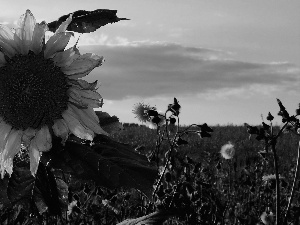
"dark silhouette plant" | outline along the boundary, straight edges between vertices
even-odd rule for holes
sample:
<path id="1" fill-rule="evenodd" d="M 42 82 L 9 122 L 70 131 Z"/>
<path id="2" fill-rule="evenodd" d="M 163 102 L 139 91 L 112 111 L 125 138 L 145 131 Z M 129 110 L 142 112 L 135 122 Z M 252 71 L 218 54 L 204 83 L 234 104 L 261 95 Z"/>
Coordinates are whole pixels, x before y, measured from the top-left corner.
<path id="1" fill-rule="evenodd" d="M 280 109 L 278 114 L 282 119 L 283 125 L 279 131 L 275 134 L 273 127 L 272 122 L 274 118 L 270 112 L 266 118 L 269 122 L 269 125 L 263 122 L 261 127 L 255 127 L 245 124 L 247 128 L 247 132 L 251 135 L 256 135 L 256 140 L 264 142 L 264 151 L 259 154 L 268 154 L 270 147 L 273 154 L 273 160 L 275 173 L 276 203 L 276 218 L 275 225 L 283 224 L 287 224 L 288 220 L 288 217 L 291 205 L 295 192 L 295 185 L 297 181 L 298 177 L 298 172 L 300 164 L 300 141 L 298 147 L 298 155 L 296 167 L 294 175 L 293 185 L 289 196 L 288 204 L 286 208 L 284 213 L 282 213 L 282 207 L 280 183 L 278 158 L 276 146 L 279 138 L 284 132 L 289 131 L 298 136 L 299 136 L 300 121 L 297 117 L 300 113 L 300 108 L 296 109 L 296 114 L 291 116 L 290 115 L 282 103 L 278 98 L 277 101 Z"/>

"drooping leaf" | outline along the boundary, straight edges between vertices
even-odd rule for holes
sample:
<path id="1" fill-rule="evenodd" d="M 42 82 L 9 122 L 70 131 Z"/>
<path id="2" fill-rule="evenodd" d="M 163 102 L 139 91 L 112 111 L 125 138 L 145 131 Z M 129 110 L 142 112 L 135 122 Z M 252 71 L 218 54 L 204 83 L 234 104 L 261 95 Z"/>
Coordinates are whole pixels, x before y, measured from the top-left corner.
<path id="1" fill-rule="evenodd" d="M 37 173 L 35 178 L 32 176 L 28 166 L 20 166 L 22 167 L 15 166 L 12 174 L 9 180 L 7 187 L 7 194 L 8 198 L 13 205 L 17 205 L 22 204 L 25 210 L 29 210 L 31 208 L 30 203 L 34 202 L 36 206 L 40 213 L 47 211 L 53 215 L 57 215 L 61 214 L 62 210 L 67 208 L 67 204 L 64 205 L 61 200 L 61 196 L 65 196 L 68 189 L 67 185 L 63 185 L 61 181 L 57 181 L 50 169 L 40 162 Z"/>
<path id="2" fill-rule="evenodd" d="M 157 171 L 155 167 L 150 164 L 145 156 L 135 153 L 133 149 L 128 145 L 123 144 L 116 142 L 104 135 L 97 135 L 94 140 L 95 144 L 91 147 L 85 146 L 79 143 L 68 141 L 63 151 L 55 152 L 51 151 L 43 154 L 42 159 L 43 162 L 56 169 L 60 169 L 66 173 L 70 173 L 79 179 L 95 181 L 97 185 L 109 188 L 116 188 L 120 187 L 135 188 L 140 190 L 148 196 L 151 196 L 153 183 L 157 175 Z"/>
<path id="3" fill-rule="evenodd" d="M 117 10 L 102 9 L 98 9 L 93 11 L 80 10 L 73 12 L 72 21 L 69 25 L 67 29 L 69 31 L 73 31 L 81 33 L 88 33 L 96 31 L 99 28 L 108 24 L 109 23 L 113 23 L 117 22 L 121 20 L 129 20 L 125 18 L 118 18 L 116 14 Z M 69 17 L 71 13 L 70 13 L 60 17 L 59 19 L 50 23 L 48 23 L 48 27 L 50 31 L 55 32 L 56 30 L 61 24 L 63 22 Z"/>
<path id="4" fill-rule="evenodd" d="M 100 111 L 95 111 L 96 114 L 99 119 L 100 126 L 104 129 L 107 133 L 112 134 L 116 133 L 124 129 L 122 124 L 119 122 L 119 118 L 115 116 L 110 116 L 108 113 Z"/>
<path id="5" fill-rule="evenodd" d="M 62 189 L 62 188 L 58 186 L 55 178 L 49 167 L 47 167 L 42 163 L 40 163 L 39 166 L 36 179 L 35 182 L 35 190 L 34 195 L 36 204 L 38 204 L 42 207 L 44 202 L 47 207 L 49 212 L 54 215 L 58 215 L 60 214 L 62 210 L 62 206 L 59 199 L 60 195 L 59 193 Z M 38 209 L 44 211 L 47 209 L 43 208 Z M 64 188 L 67 190 L 67 187 Z M 66 205 L 65 208 L 66 210 Z"/>
<path id="6" fill-rule="evenodd" d="M 30 202 L 31 196 L 33 191 L 35 178 L 32 176 L 30 170 L 26 167 L 20 167 L 14 166 L 12 175 L 10 177 L 8 185 L 7 190 L 8 197 L 12 204 L 14 204 L 22 201 L 25 202 Z"/>
<path id="7" fill-rule="evenodd" d="M 2 210 L 2 208 L 11 206 L 11 203 L 9 199 L 7 194 L 7 190 L 9 179 L 8 175 L 7 174 L 3 179 L 0 179 L 0 191 L 1 189 L 0 194 L 0 210 Z"/>

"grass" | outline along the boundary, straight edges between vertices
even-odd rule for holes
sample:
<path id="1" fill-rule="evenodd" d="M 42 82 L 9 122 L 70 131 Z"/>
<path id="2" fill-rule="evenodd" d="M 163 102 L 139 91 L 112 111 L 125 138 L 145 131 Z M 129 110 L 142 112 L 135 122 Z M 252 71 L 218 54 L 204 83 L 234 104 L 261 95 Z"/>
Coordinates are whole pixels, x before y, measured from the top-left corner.
<path id="1" fill-rule="evenodd" d="M 159 149 L 158 160 L 160 175 L 162 173 L 165 163 L 169 162 L 165 169 L 164 175 L 154 183 L 155 193 L 150 200 L 136 190 L 127 190 L 121 189 L 111 190 L 96 186 L 93 182 L 82 185 L 72 192 L 68 192 L 71 200 L 69 206 L 74 205 L 69 210 L 70 215 L 65 214 L 61 217 L 52 217 L 46 213 L 40 216 L 44 218 L 27 218 L 25 213 L 22 217 L 26 218 L 21 224 L 38 224 L 41 220 L 48 224 L 116 224 L 129 218 L 146 218 L 153 215 L 154 224 L 160 224 L 167 218 L 164 225 L 213 224 L 219 225 L 228 224 L 240 225 L 245 224 L 274 224 L 276 217 L 276 180 L 267 176 L 275 173 L 272 154 L 262 155 L 258 154 L 265 148 L 264 143 L 256 140 L 254 136 L 249 137 L 246 127 L 230 125 L 226 126 L 214 126 L 211 138 L 200 138 L 196 133 L 181 136 L 187 143 L 175 147 L 176 150 L 165 154 L 170 150 L 170 146 L 166 140 L 162 142 Z M 285 132 L 278 138 L 276 146 L 279 164 L 280 184 L 280 218 L 284 217 L 293 183 L 294 172 L 296 165 L 298 136 Z M 152 151 L 156 149 L 158 136 L 157 131 L 144 126 L 125 126 L 124 130 L 113 135 L 114 140 L 131 145 L 135 151 L 150 157 Z M 299 224 L 300 206 L 300 192 L 296 191 L 291 206 L 287 219 L 290 225 Z M 232 159 L 223 159 L 220 153 L 221 147 L 230 141 L 234 146 L 235 154 Z M 9 218 L 2 224 L 9 224 L 9 221 L 16 221 L 13 215 L 7 214 Z M 299 190 L 300 182 L 296 181 L 295 188 Z M 274 127 L 275 134 L 281 127 Z M 180 127 L 179 131 L 184 129 L 187 127 Z"/>
<path id="2" fill-rule="evenodd" d="M 169 191 L 173 194 L 173 200 L 176 192 L 168 189 L 182 183 L 189 184 L 192 190 L 180 193 L 186 196 L 187 203 L 195 207 L 192 209 L 185 208 L 186 212 L 186 216 L 195 217 L 193 222 L 188 218 L 173 217 L 167 224 L 175 224 L 180 222 L 186 224 L 274 224 L 276 208 L 276 184 L 275 179 L 264 181 L 262 177 L 274 173 L 274 168 L 271 153 L 264 158 L 257 152 L 264 150 L 264 143 L 256 140 L 254 136 L 250 137 L 244 126 L 230 126 L 218 126 L 212 127 L 214 131 L 211 138 L 206 138 L 200 139 L 198 135 L 191 134 L 183 138 L 189 143 L 186 145 L 180 145 L 177 149 L 176 157 L 180 162 L 174 166 L 176 172 L 170 171 L 173 179 L 169 182 L 164 181 L 162 187 L 162 195 L 160 200 L 165 207 L 164 201 L 169 197 L 165 194 Z M 281 198 L 279 204 L 281 215 L 283 218 L 289 198 L 289 196 L 292 185 L 297 155 L 297 149 L 299 138 L 290 132 L 284 133 L 278 138 L 276 146 L 279 164 L 278 171 L 283 178 L 280 183 Z M 156 131 L 143 126 L 138 126 L 134 127 L 125 127 L 125 130 L 114 135 L 115 139 L 121 142 L 137 147 L 145 146 L 142 153 L 146 154 L 155 148 L 157 136 Z M 299 224 L 299 216 L 300 193 L 296 192 L 293 203 L 292 209 L 288 216 L 288 221 L 292 224 Z M 229 141 L 234 144 L 236 154 L 232 160 L 226 160 L 221 157 L 219 152 L 222 146 Z M 164 158 L 164 154 L 170 147 L 166 144 L 161 144 L 161 158 Z M 201 163 L 200 169 L 195 173 L 195 167 Z M 280 127 L 274 127 L 274 132 L 279 131 Z M 190 163 L 186 163 L 187 158 L 191 159 Z M 295 186 L 299 188 L 299 182 Z M 272 222 L 268 223 L 268 217 Z M 208 214 L 213 216 L 207 217 Z"/>

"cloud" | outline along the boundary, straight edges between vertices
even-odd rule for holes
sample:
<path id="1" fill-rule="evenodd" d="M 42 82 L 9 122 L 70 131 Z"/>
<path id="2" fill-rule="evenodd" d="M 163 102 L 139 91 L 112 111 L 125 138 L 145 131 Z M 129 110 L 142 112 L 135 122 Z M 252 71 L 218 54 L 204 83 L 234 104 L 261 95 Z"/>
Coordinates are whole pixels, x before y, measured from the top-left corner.
<path id="1" fill-rule="evenodd" d="M 240 61 L 231 58 L 233 54 L 219 50 L 195 47 L 186 47 L 178 44 L 157 42 L 129 42 L 125 39 L 120 38 L 118 45 L 81 46 L 80 52 L 91 52 L 105 56 L 106 62 L 100 67 L 95 69 L 91 74 L 88 79 L 97 79 L 104 85 L 100 87 L 101 92 L 105 98 L 116 100 L 136 96 L 143 97 L 191 95 L 210 93 L 231 89 L 241 89 L 235 94 L 248 93 L 243 90 L 262 90 L 260 94 L 267 94 L 278 89 L 283 90 L 298 91 L 300 83 L 300 70 L 294 65 L 287 62 L 281 62 L 261 63 Z"/>
<path id="2" fill-rule="evenodd" d="M 0 21 L 0 24 L 5 25 L 7 25 L 11 23 L 7 21 L 6 21 Z"/>

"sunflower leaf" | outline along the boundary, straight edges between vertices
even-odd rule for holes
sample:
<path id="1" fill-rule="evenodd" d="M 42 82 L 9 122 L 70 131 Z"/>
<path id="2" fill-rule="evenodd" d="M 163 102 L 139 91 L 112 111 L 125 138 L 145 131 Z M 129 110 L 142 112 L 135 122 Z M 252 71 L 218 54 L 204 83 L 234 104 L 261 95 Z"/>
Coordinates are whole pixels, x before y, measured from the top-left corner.
<path id="1" fill-rule="evenodd" d="M 61 170 L 66 173 L 73 175 L 78 179 L 87 180 L 93 180 L 97 185 L 109 188 L 116 188 L 121 187 L 138 189 L 150 197 L 152 193 L 152 186 L 157 174 L 156 168 L 150 164 L 145 156 L 135 153 L 131 146 L 116 142 L 104 135 L 97 135 L 94 140 L 95 144 L 91 147 L 85 146 L 79 143 L 69 141 L 67 142 L 64 150 L 56 152 L 52 151 L 43 154 L 42 161 L 49 162 L 49 164 L 52 168 Z"/>
<path id="2" fill-rule="evenodd" d="M 7 207 L 11 206 L 11 203 L 9 199 L 7 194 L 7 190 L 9 179 L 8 175 L 7 175 L 2 179 L 0 179 L 0 205 L 2 205 L 2 207 L 0 207 L 0 210 L 3 210 L 1 209 Z"/>
<path id="3" fill-rule="evenodd" d="M 60 215 L 63 209 L 67 209 L 67 204 L 62 204 L 64 203 L 63 199 L 68 189 L 67 185 L 60 181 L 56 179 L 50 169 L 40 162 L 37 173 L 35 178 L 32 176 L 28 166 L 14 166 L 14 169 L 7 186 L 7 196 L 13 206 L 22 205 L 24 209 L 28 210 L 33 207 L 29 204 L 34 202 L 39 212 L 42 213 L 46 211 L 53 215 Z"/>
<path id="4" fill-rule="evenodd" d="M 80 10 L 73 12 L 72 19 L 71 23 L 68 25 L 67 30 L 82 33 L 88 33 L 96 31 L 99 28 L 108 24 L 109 23 L 113 23 L 117 22 L 121 20 L 129 20 L 125 18 L 119 18 L 116 16 L 117 10 L 102 9 L 98 9 L 93 11 Z M 63 22 L 69 17 L 71 13 L 70 13 L 60 17 L 59 19 L 52 22 L 48 24 L 49 31 L 55 32 L 56 30 L 61 24 Z"/>

